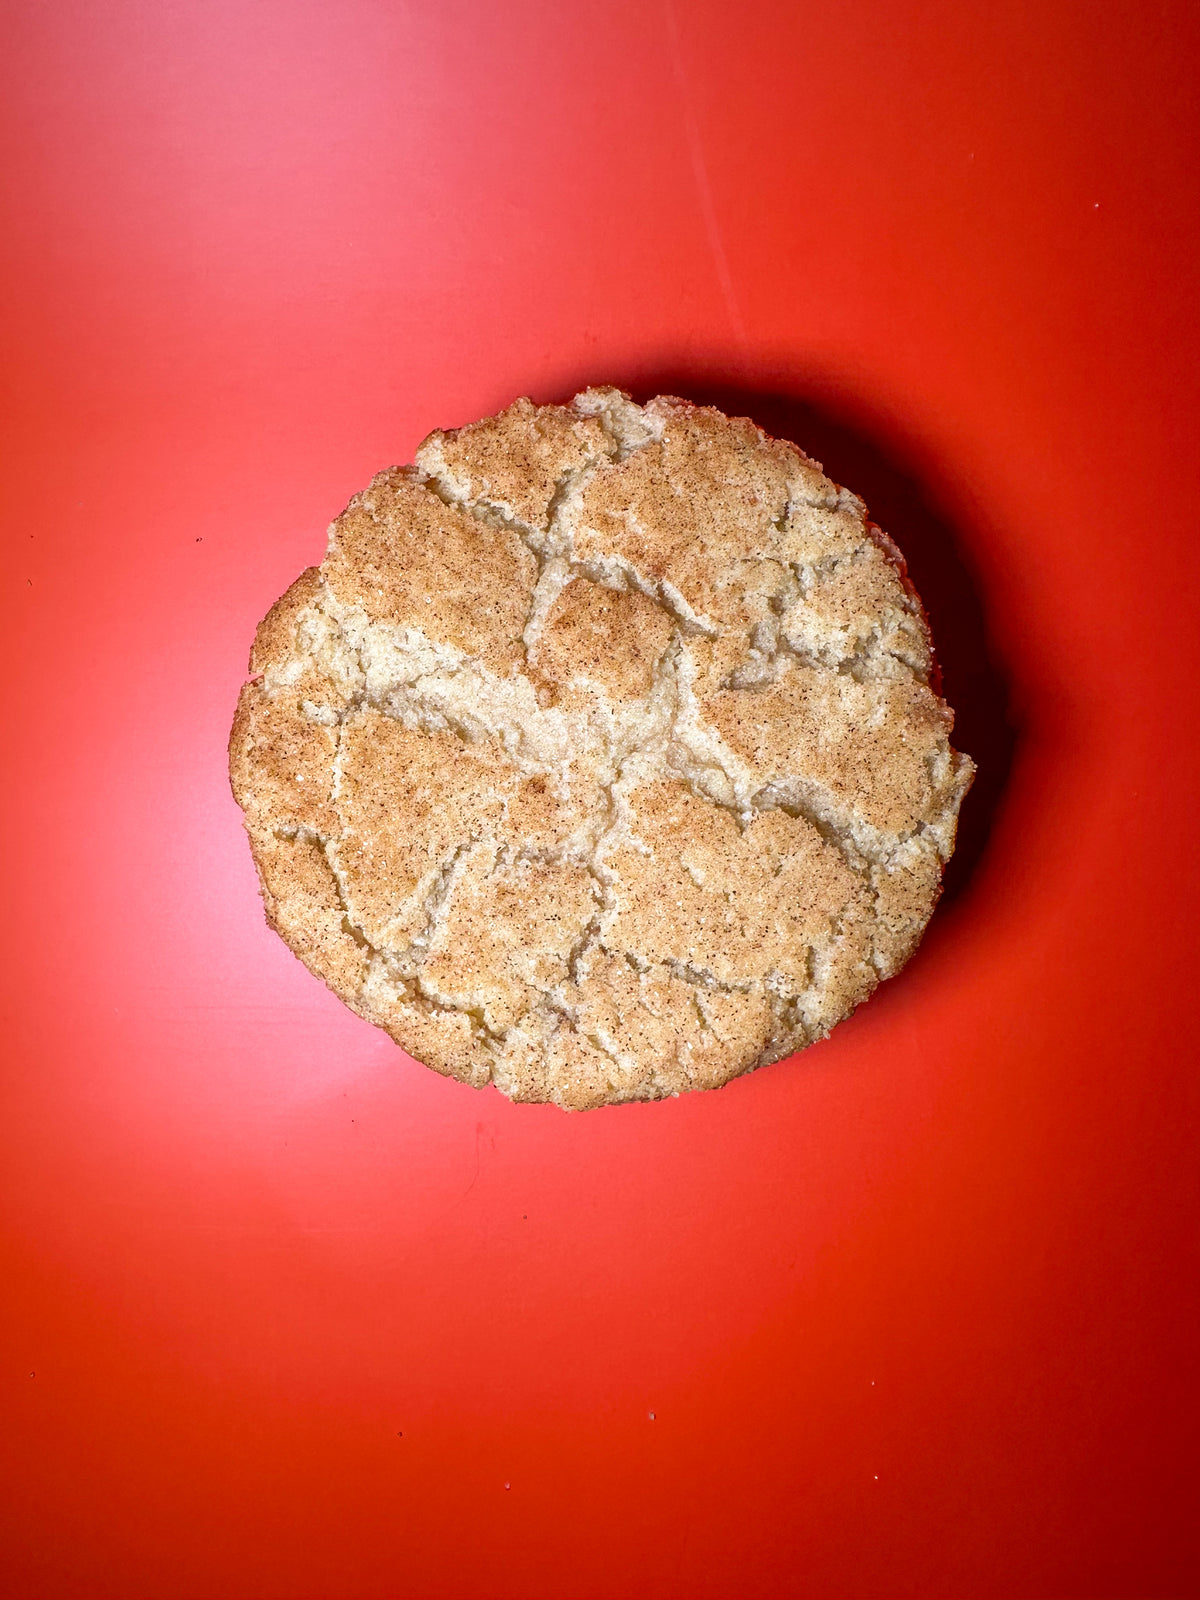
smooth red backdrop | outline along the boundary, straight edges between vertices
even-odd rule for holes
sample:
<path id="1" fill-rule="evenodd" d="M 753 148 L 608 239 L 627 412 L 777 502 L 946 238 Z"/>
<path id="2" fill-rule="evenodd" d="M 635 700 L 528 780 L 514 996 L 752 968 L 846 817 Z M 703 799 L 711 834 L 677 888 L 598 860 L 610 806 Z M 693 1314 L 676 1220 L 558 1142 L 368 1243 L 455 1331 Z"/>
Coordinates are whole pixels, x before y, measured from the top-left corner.
<path id="1" fill-rule="evenodd" d="M 576 3 L 340 0 L 26 0 L 3 7 L 4 619 L 2 1274 L 3 1533 L 0 1572 L 7 1594 L 104 1600 L 623 1600 L 627 1597 L 1184 1596 L 1200 1593 L 1196 1532 L 1198 680 L 1197 7 L 1170 3 Z M 345 1010 L 266 929 L 225 768 L 226 736 L 255 621 L 323 546 L 325 524 L 380 465 L 407 460 L 427 430 L 485 415 L 520 394 L 559 399 L 589 380 L 737 398 L 766 425 L 788 425 L 893 526 L 929 599 L 964 744 L 982 763 L 949 896 L 914 963 L 826 1044 L 711 1095 L 571 1116 L 439 1080 Z"/>

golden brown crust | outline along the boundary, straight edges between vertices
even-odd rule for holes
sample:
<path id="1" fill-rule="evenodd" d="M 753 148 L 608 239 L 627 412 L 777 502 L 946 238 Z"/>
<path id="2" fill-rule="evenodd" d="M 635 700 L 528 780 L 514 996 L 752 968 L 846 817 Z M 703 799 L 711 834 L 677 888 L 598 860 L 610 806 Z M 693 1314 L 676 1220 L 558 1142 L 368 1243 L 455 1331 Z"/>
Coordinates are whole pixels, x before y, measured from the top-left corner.
<path id="1" fill-rule="evenodd" d="M 523 397 L 499 415 L 458 429 L 431 434 L 417 452 L 418 468 L 436 478 L 455 500 L 490 507 L 538 531 L 548 528 L 551 504 L 564 477 L 607 454 L 607 439 L 602 425 L 595 417 L 583 416 L 569 406 L 537 406 Z"/>
<path id="2" fill-rule="evenodd" d="M 933 769 L 950 730 L 950 718 L 940 701 L 922 684 L 887 678 L 864 682 L 796 664 L 767 686 L 756 690 L 722 690 L 701 700 L 701 710 L 734 753 L 751 768 L 757 788 L 785 781 L 797 771 L 824 788 L 840 807 L 863 818 L 872 828 L 902 835 L 944 807 L 950 780 L 948 773 L 939 786 Z"/>
<path id="3" fill-rule="evenodd" d="M 321 587 L 321 573 L 318 567 L 310 567 L 303 572 L 272 607 L 258 627 L 251 651 L 249 669 L 252 677 L 262 673 L 269 665 L 290 655 L 293 650 L 296 630 L 304 611 L 316 601 Z"/>
<path id="4" fill-rule="evenodd" d="M 718 985 L 749 984 L 773 972 L 790 995 L 807 985 L 806 970 L 790 971 L 797 951 L 807 950 L 827 933 L 830 908 L 842 908 L 863 891 L 838 848 L 826 842 L 811 822 L 774 809 L 757 814 L 744 826 L 731 810 L 698 798 L 681 781 L 661 780 L 641 785 L 630 797 L 630 825 L 626 839 L 608 859 L 617 880 L 612 889 L 613 914 L 606 930 L 606 945 L 647 965 L 658 962 L 712 976 Z"/>
<path id="5" fill-rule="evenodd" d="M 551 607 L 530 658 L 538 674 L 558 693 L 577 677 L 599 688 L 611 701 L 621 703 L 650 695 L 658 667 L 673 633 L 673 620 L 661 607 L 637 592 L 614 590 L 580 577 L 566 585 Z"/>
<path id="6" fill-rule="evenodd" d="M 268 920 L 293 951 L 339 992 L 356 994 L 367 975 L 368 952 L 364 942 L 349 927 L 335 878 L 320 840 L 308 833 L 287 834 L 256 830 L 252 837 Z"/>
<path id="7" fill-rule="evenodd" d="M 338 605 L 362 609 L 370 620 L 419 629 L 502 673 L 522 658 L 520 642 L 536 574 L 535 559 L 512 530 L 484 525 L 465 511 L 444 504 L 409 473 L 398 469 L 380 474 L 331 527 L 329 552 L 321 568 L 325 583 Z"/>
<path id="8" fill-rule="evenodd" d="M 952 716 L 930 687 L 932 656 L 924 616 L 890 544 L 866 522 L 864 508 L 791 445 L 768 439 L 749 422 L 663 397 L 640 409 L 615 390 L 589 390 L 565 408 L 519 401 L 498 417 L 426 440 L 414 468 L 383 471 L 332 526 L 325 562 L 303 574 L 260 624 L 230 738 L 231 783 L 245 814 L 269 920 L 294 951 L 358 1012 L 435 1070 L 521 1098 L 579 1108 L 714 1086 L 821 1037 L 909 957 L 934 906 L 972 764 L 948 746 Z"/>

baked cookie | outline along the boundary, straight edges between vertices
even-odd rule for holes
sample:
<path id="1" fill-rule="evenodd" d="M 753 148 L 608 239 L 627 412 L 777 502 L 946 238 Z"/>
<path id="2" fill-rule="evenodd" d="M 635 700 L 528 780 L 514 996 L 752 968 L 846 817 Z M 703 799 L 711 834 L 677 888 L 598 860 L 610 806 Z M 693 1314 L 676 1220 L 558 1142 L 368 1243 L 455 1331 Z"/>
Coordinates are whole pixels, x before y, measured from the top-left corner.
<path id="1" fill-rule="evenodd" d="M 269 921 L 298 956 L 357 1012 L 434 1070 L 522 1099 L 582 1108 L 715 1086 L 822 1038 L 910 956 L 934 907 L 973 764 L 949 746 L 952 713 L 932 688 L 929 628 L 896 548 L 867 520 L 864 505 L 800 452 L 743 420 L 663 396 L 640 408 L 615 389 L 589 389 L 565 407 L 519 400 L 499 416 L 427 438 L 412 466 L 382 471 L 333 524 L 323 564 L 304 572 L 259 625 L 230 740 L 232 790 L 243 809 Z"/>

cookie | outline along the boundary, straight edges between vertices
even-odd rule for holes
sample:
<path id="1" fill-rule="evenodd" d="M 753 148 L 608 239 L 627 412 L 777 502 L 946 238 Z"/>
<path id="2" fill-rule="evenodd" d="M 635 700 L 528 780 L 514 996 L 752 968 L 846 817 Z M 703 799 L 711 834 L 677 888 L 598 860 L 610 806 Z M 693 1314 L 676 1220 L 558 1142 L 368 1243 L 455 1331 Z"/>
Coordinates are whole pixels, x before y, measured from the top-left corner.
<path id="1" fill-rule="evenodd" d="M 819 1040 L 909 958 L 935 905 L 973 763 L 950 747 L 952 713 L 933 689 L 930 632 L 897 550 L 814 461 L 743 420 L 663 396 L 640 408 L 615 389 L 589 389 L 565 407 L 519 400 L 499 416 L 427 438 L 411 466 L 382 471 L 332 525 L 324 562 L 302 574 L 259 625 L 230 740 L 231 784 L 244 814 L 269 921 L 296 954 L 353 1009 L 434 1070 L 521 1099 L 584 1108 L 713 1087 Z"/>

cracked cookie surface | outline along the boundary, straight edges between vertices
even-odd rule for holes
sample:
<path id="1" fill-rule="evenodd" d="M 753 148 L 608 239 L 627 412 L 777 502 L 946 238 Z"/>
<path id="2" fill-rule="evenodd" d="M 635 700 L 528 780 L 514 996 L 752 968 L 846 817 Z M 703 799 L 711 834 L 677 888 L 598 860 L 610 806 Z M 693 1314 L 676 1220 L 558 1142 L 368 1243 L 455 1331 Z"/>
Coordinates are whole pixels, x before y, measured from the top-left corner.
<path id="1" fill-rule="evenodd" d="M 259 625 L 230 740 L 231 784 L 245 817 L 269 921 L 301 959 L 354 1009 L 430 1068 L 513 1097 L 581 1108 L 713 1087 L 822 1038 L 910 956 L 935 905 L 973 763 L 949 747 L 952 714 L 930 684 L 933 661 L 926 620 L 894 546 L 867 521 L 864 506 L 792 445 L 770 439 L 749 422 L 663 396 L 640 408 L 614 389 L 589 389 L 565 407 L 520 400 L 499 416 L 425 440 L 412 467 L 382 471 L 331 526 L 325 561 L 300 576 Z"/>

